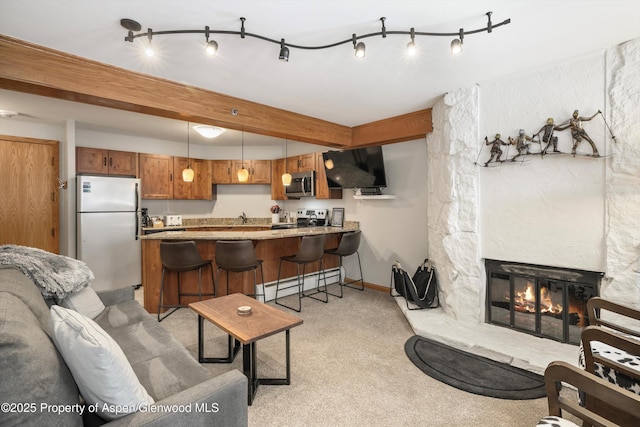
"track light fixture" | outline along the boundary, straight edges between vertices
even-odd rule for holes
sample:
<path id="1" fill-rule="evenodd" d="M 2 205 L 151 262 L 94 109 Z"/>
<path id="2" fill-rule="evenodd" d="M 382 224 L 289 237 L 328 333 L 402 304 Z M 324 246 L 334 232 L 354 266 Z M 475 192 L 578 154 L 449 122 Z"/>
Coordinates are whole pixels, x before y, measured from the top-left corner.
<path id="1" fill-rule="evenodd" d="M 141 24 L 131 19 L 125 18 L 121 19 L 121 26 L 128 30 L 127 36 L 123 40 L 133 43 L 134 39 L 142 37 L 148 37 L 147 54 L 152 56 L 151 41 L 153 36 L 192 33 L 198 33 L 205 34 L 207 44 L 205 49 L 208 54 L 214 55 L 218 48 L 218 43 L 214 40 L 209 40 L 210 34 L 238 35 L 242 38 L 250 37 L 260 39 L 280 46 L 279 59 L 285 62 L 289 60 L 289 48 L 312 50 L 319 50 L 331 48 L 352 42 L 356 57 L 361 58 L 365 56 L 366 47 L 362 39 L 379 36 L 385 38 L 389 35 L 409 35 L 411 39 L 407 46 L 408 53 L 416 52 L 415 36 L 458 36 L 451 43 L 451 52 L 457 54 L 461 52 L 464 36 L 484 32 L 491 33 L 493 29 L 510 23 L 510 18 L 494 25 L 491 21 L 492 12 L 487 12 L 488 21 L 486 27 L 474 30 L 465 31 L 461 28 L 458 32 L 419 32 L 412 28 L 408 31 L 387 31 L 384 17 L 380 18 L 382 25 L 381 31 L 358 36 L 354 33 L 351 38 L 324 45 L 306 46 L 286 43 L 284 38 L 274 39 L 257 34 L 246 32 L 245 25 L 246 18 L 240 17 L 241 25 L 240 31 L 218 30 L 212 30 L 207 26 L 202 30 L 180 30 L 154 31 L 150 28 L 145 32 L 141 32 Z"/>
<path id="2" fill-rule="evenodd" d="M 285 42 L 285 38 L 281 39 L 281 47 L 279 55 L 279 60 L 283 61 L 284 62 L 288 62 L 289 58 L 289 50 L 287 46 L 286 48 Z"/>
<path id="3" fill-rule="evenodd" d="M 218 43 L 214 40 L 209 40 L 210 31 L 209 26 L 205 26 L 205 35 L 206 41 L 205 52 L 210 56 L 214 56 L 216 53 L 218 49 Z"/>

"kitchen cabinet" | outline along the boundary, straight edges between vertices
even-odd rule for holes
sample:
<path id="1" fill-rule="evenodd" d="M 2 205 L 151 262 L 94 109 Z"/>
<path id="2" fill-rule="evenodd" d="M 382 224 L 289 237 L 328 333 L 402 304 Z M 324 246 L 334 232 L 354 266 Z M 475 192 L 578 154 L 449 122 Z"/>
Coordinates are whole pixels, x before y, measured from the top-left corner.
<path id="1" fill-rule="evenodd" d="M 213 198 L 212 187 L 210 176 L 210 162 L 207 160 L 179 157 L 173 157 L 173 168 L 176 176 L 173 182 L 173 199 L 200 200 L 210 200 Z M 182 178 L 182 172 L 189 164 L 194 171 L 194 182 L 184 182 Z"/>
<path id="2" fill-rule="evenodd" d="M 316 199 L 342 199 L 343 195 L 342 193 L 342 189 L 329 189 L 328 184 L 327 186 L 326 172 L 323 159 L 322 152 L 314 153 L 315 160 L 316 182 Z"/>
<path id="3" fill-rule="evenodd" d="M 283 159 L 272 160 L 272 167 L 271 190 L 271 196 L 272 200 L 286 200 L 284 184 L 283 186 L 282 181 L 282 175 L 285 171 L 287 159 L 283 158 Z"/>
<path id="4" fill-rule="evenodd" d="M 211 176 L 211 180 L 212 184 L 229 184 L 233 181 L 231 177 L 232 161 L 231 160 L 210 160 Z"/>
<path id="5" fill-rule="evenodd" d="M 271 160 L 246 160 L 243 162 L 240 160 L 232 161 L 231 176 L 231 183 L 239 183 L 237 175 L 238 171 L 244 166 L 249 172 L 249 176 L 247 184 L 267 184 L 271 183 Z"/>
<path id="6" fill-rule="evenodd" d="M 173 157 L 171 156 L 139 153 L 139 172 L 141 181 L 142 195 L 142 199 L 173 199 L 173 182 L 174 178 Z"/>
<path id="7" fill-rule="evenodd" d="M 101 149 L 99 148 L 76 147 L 76 173 L 117 175 L 122 176 L 137 176 L 138 153 L 132 152 Z"/>
<path id="8" fill-rule="evenodd" d="M 309 171 L 315 169 L 315 153 L 310 153 L 302 155 L 289 157 L 287 159 L 287 172 L 291 173 L 298 172 Z"/>

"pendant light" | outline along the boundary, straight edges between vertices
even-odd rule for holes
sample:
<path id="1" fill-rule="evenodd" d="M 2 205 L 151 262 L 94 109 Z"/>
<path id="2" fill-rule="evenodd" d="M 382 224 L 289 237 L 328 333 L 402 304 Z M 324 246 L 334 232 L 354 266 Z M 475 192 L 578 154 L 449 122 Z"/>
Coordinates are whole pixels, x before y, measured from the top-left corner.
<path id="1" fill-rule="evenodd" d="M 249 173 L 247 169 L 245 168 L 244 163 L 244 131 L 242 131 L 242 167 L 237 173 L 238 181 L 241 182 L 246 182 L 248 181 Z"/>
<path id="2" fill-rule="evenodd" d="M 291 174 L 290 174 L 286 171 L 286 167 L 288 163 L 287 160 L 287 144 L 288 142 L 286 138 L 285 141 L 285 171 L 282 175 L 281 179 L 284 186 L 288 186 L 291 184 L 292 178 Z"/>
<path id="3" fill-rule="evenodd" d="M 184 182 L 193 182 L 195 173 L 193 169 L 190 166 L 190 144 L 189 131 L 190 125 L 188 121 L 187 126 L 187 135 L 188 151 L 188 155 L 187 168 L 183 169 L 182 173 L 182 177 Z"/>

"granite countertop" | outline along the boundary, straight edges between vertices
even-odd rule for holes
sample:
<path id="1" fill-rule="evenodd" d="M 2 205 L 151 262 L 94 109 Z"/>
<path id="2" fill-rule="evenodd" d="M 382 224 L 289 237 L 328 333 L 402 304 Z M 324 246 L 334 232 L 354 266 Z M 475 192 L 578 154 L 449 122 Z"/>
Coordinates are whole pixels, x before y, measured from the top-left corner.
<path id="1" fill-rule="evenodd" d="M 346 222 L 344 227 L 305 227 L 290 229 L 267 230 L 255 231 L 199 231 L 192 229 L 184 231 L 171 231 L 169 226 L 167 231 L 140 236 L 142 240 L 264 240 L 312 235 L 339 233 L 358 230 L 360 225 L 356 222 Z M 254 227 L 258 224 L 246 224 L 245 226 Z M 177 228 L 186 228 L 184 227 L 174 227 Z"/>

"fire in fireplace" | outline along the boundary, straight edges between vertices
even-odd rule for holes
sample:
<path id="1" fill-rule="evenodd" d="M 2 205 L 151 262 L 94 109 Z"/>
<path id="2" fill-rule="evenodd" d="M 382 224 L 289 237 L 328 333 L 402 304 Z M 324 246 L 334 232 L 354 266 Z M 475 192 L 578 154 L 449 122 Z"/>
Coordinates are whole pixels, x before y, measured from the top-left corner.
<path id="1" fill-rule="evenodd" d="M 597 296 L 602 273 L 493 260 L 485 260 L 487 279 L 487 300 L 486 321 L 490 323 L 511 328 L 535 335 L 573 344 L 579 344 L 582 329 L 589 325 L 586 304 L 589 298 Z"/>

